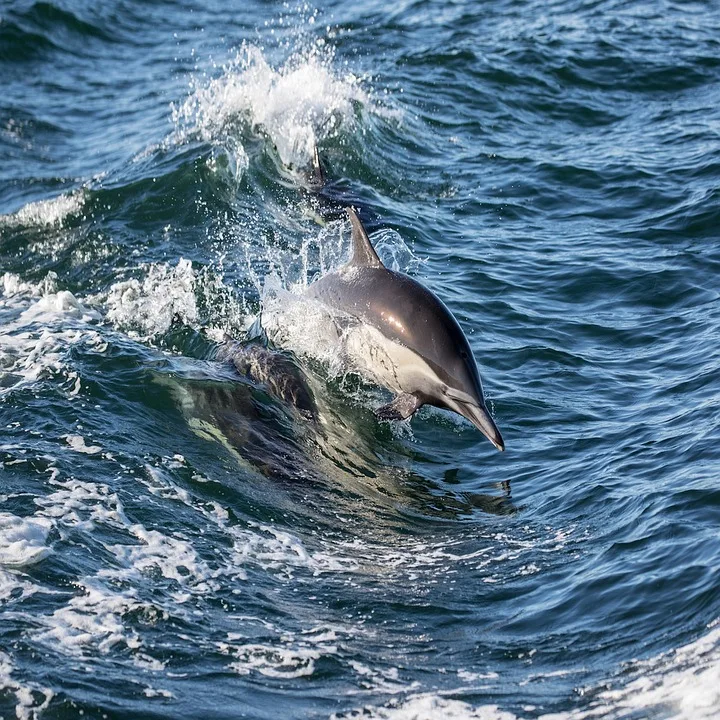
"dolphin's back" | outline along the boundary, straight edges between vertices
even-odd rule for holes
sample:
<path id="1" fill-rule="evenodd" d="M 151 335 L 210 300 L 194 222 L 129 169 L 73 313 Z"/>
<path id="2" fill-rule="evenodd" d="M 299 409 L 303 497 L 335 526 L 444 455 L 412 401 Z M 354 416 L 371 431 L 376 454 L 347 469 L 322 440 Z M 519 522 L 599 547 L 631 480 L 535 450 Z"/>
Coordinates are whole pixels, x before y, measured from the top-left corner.
<path id="1" fill-rule="evenodd" d="M 239 373 L 258 383 L 264 384 L 274 396 L 294 406 L 307 418 L 317 420 L 318 413 L 315 401 L 307 380 L 301 368 L 287 355 L 255 344 L 243 344 L 236 341 L 228 341 L 217 350 L 216 359 L 230 361 Z"/>

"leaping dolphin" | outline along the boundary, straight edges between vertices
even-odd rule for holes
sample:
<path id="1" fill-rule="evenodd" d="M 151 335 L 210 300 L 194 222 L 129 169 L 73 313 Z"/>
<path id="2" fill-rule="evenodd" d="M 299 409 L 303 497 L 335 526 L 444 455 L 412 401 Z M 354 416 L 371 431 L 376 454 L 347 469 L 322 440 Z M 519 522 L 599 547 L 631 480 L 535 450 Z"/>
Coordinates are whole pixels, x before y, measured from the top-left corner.
<path id="1" fill-rule="evenodd" d="M 339 270 L 325 275 L 308 287 L 307 294 L 323 303 L 332 311 L 348 317 L 355 328 L 348 335 L 348 351 L 354 361 L 380 384 L 397 393 L 394 400 L 374 411 L 379 418 L 387 420 L 407 419 L 425 404 L 450 409 L 468 419 L 500 450 L 504 450 L 504 441 L 486 406 L 481 382 L 474 357 L 462 329 L 447 307 L 429 290 L 412 278 L 386 268 L 377 255 L 355 210 L 346 208 L 352 227 L 353 254 L 351 261 Z"/>

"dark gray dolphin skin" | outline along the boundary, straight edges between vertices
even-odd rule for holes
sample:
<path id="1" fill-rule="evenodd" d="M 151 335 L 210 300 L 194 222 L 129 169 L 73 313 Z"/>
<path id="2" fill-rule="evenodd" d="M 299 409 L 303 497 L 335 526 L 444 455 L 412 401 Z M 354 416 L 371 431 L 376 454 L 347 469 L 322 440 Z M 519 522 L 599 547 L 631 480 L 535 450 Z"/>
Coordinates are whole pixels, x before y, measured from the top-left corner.
<path id="1" fill-rule="evenodd" d="M 318 410 L 311 390 L 302 370 L 285 354 L 254 343 L 241 343 L 226 337 L 226 342 L 218 348 L 215 359 L 231 362 L 239 374 L 257 384 L 264 385 L 270 394 L 295 407 L 305 419 L 318 420 Z"/>
<path id="2" fill-rule="evenodd" d="M 327 274 L 309 286 L 307 293 L 334 311 L 348 317 L 358 332 L 348 346 L 354 361 L 381 384 L 397 393 L 393 401 L 375 411 L 379 418 L 387 420 L 407 419 L 424 404 L 450 409 L 468 419 L 500 450 L 504 450 L 503 439 L 487 408 L 476 363 L 464 333 L 447 307 L 429 290 L 412 278 L 386 268 L 379 259 L 355 210 L 346 208 L 352 227 L 353 255 L 351 261 L 337 272 Z"/>

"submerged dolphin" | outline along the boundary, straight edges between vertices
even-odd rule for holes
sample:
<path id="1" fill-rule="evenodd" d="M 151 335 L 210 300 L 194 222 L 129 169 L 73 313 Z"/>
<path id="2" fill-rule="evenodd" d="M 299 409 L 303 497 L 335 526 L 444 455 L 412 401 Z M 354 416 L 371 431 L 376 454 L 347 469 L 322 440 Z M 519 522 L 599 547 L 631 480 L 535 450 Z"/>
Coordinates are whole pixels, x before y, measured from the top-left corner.
<path id="1" fill-rule="evenodd" d="M 350 333 L 349 353 L 378 383 L 398 393 L 393 400 L 375 411 L 379 418 L 387 420 L 407 419 L 424 404 L 450 409 L 468 419 L 500 450 L 504 450 L 503 439 L 487 408 L 477 367 L 466 337 L 450 311 L 432 292 L 410 277 L 386 268 L 377 255 L 355 210 L 347 208 L 352 230 L 353 255 L 351 261 L 338 271 L 327 274 L 309 286 L 307 294 L 354 321 L 356 333 Z"/>
<path id="2" fill-rule="evenodd" d="M 311 389 L 303 371 L 291 358 L 281 352 L 251 343 L 241 343 L 226 337 L 225 343 L 216 350 L 215 359 L 231 362 L 239 374 L 258 384 L 263 385 L 271 395 L 296 408 L 305 419 L 318 421 L 318 409 Z"/>

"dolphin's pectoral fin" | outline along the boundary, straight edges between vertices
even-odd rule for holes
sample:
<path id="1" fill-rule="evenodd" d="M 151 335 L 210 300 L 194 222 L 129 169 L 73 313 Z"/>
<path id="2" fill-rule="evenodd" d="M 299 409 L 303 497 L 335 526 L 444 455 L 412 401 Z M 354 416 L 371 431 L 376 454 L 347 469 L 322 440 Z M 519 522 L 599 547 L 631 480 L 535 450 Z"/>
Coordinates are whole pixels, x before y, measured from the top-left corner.
<path id="1" fill-rule="evenodd" d="M 389 403 L 378 408 L 374 412 L 377 418 L 383 420 L 404 420 L 411 416 L 422 404 L 416 396 L 406 393 L 402 393 Z"/>

